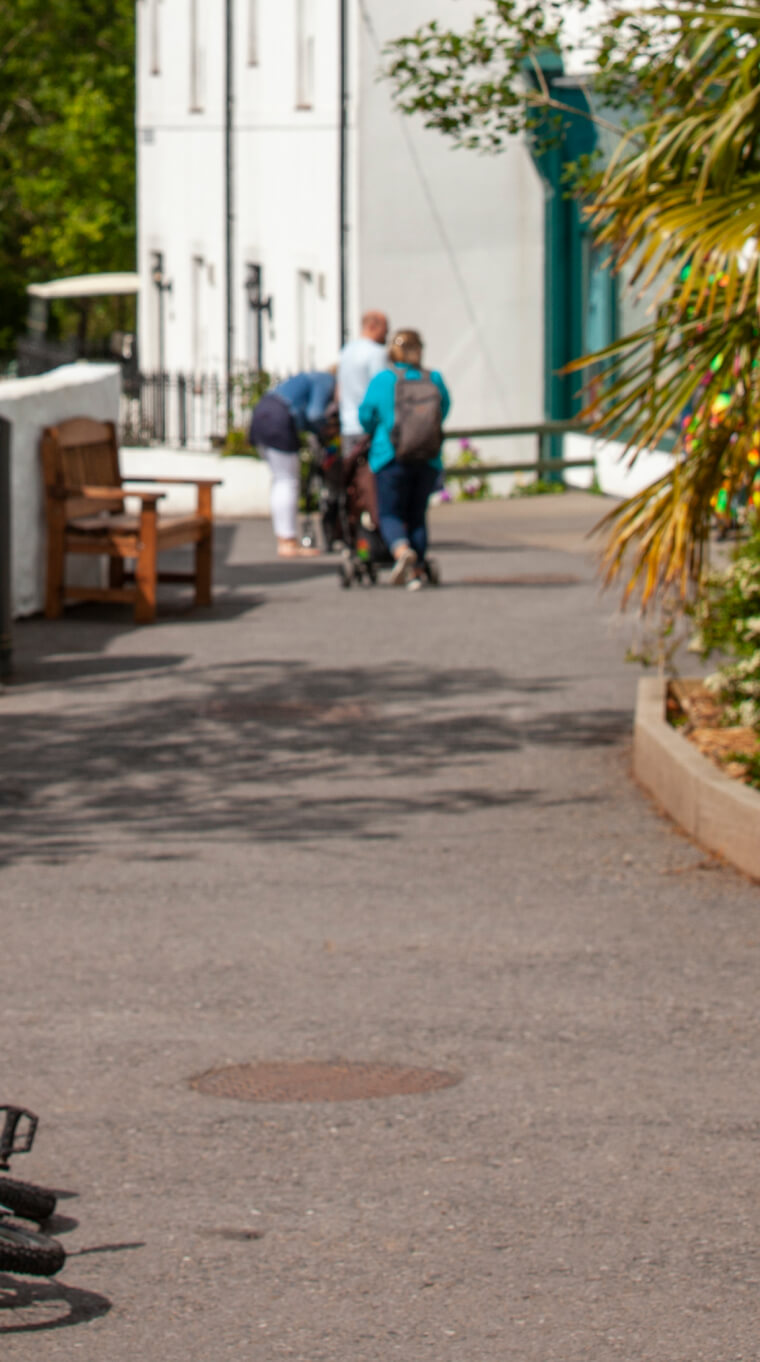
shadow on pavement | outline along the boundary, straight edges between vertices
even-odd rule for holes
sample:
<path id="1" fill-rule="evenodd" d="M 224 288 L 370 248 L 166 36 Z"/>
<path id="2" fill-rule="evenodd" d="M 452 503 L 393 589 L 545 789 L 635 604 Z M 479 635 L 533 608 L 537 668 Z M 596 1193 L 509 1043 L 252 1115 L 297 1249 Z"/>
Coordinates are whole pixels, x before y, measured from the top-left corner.
<path id="1" fill-rule="evenodd" d="M 185 653 L 126 654 L 106 652 L 113 640 L 127 639 L 144 626 L 135 626 L 130 615 L 122 613 L 123 607 L 84 603 L 61 621 L 47 621 L 36 617 L 16 622 L 14 644 L 14 671 L 8 682 L 9 690 L 37 684 L 89 685 L 94 677 L 103 681 L 124 679 L 129 676 L 173 669 L 187 661 Z M 191 625 L 199 628 L 237 619 L 247 615 L 264 603 L 261 595 L 220 597 L 208 610 L 197 609 L 190 603 L 183 607 L 165 605 L 159 621 L 162 626 Z"/>
<path id="2" fill-rule="evenodd" d="M 61 1281 L 19 1280 L 0 1273 L 0 1335 L 41 1332 L 88 1323 L 108 1313 L 112 1307 L 109 1299 L 95 1292 L 65 1285 Z"/>
<path id="3" fill-rule="evenodd" d="M 503 543 L 499 544 L 487 543 L 479 539 L 447 539 L 436 536 L 431 541 L 430 550 L 434 555 L 441 552 L 453 552 L 501 554 L 506 553 L 523 553 L 530 552 L 523 543 Z"/>
<path id="4" fill-rule="evenodd" d="M 88 685 L 96 677 L 100 683 L 176 667 L 183 662 L 184 656 L 180 654 L 157 654 L 153 656 L 72 656 L 17 660 L 15 675 L 11 683 L 27 685 L 40 683 L 46 685 Z"/>
<path id="5" fill-rule="evenodd" d="M 55 1213 L 48 1220 L 44 1222 L 44 1233 L 55 1237 L 71 1232 L 79 1226 L 79 1221 L 74 1218 Z"/>
<path id="6" fill-rule="evenodd" d="M 299 663 L 268 667 L 253 662 L 203 671 L 204 695 L 130 699 L 115 709 L 94 705 L 50 718 L 43 711 L 0 718 L 3 765 L 0 864 L 30 857 L 60 864 L 124 834 L 141 834 L 146 858 L 153 838 L 200 840 L 216 833 L 228 839 L 293 842 L 342 836 L 394 837 L 399 818 L 416 813 L 449 813 L 542 800 L 542 792 L 531 788 L 473 789 L 461 784 L 460 771 L 483 759 L 537 745 L 569 749 L 616 746 L 630 733 L 630 712 L 623 709 L 525 713 L 526 698 L 564 690 L 563 677 L 509 678 L 495 669 L 434 669 L 402 664 L 381 668 L 311 669 Z"/>

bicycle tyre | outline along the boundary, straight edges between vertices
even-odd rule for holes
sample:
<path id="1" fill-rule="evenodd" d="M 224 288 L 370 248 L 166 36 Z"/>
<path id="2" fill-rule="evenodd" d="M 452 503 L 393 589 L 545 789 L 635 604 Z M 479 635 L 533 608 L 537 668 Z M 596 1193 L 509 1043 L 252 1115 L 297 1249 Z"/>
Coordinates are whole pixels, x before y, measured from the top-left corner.
<path id="1" fill-rule="evenodd" d="M 55 1194 L 43 1188 L 14 1179 L 0 1176 L 0 1205 L 6 1208 L 23 1219 L 31 1220 L 41 1224 L 53 1215 L 56 1207 L 56 1198 Z"/>
<path id="2" fill-rule="evenodd" d="M 11 1222 L 1 1221 L 0 1226 L 0 1271 L 40 1277 L 51 1277 L 57 1274 L 65 1263 L 66 1255 L 62 1245 L 58 1241 Z"/>

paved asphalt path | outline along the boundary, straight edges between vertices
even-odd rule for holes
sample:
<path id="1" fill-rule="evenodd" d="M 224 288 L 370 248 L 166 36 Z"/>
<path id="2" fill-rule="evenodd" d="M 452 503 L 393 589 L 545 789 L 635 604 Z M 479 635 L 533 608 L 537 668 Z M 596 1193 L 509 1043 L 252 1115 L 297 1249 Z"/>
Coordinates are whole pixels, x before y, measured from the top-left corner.
<path id="1" fill-rule="evenodd" d="M 630 738 L 637 670 L 622 660 L 630 627 L 598 591 L 585 534 L 603 503 L 579 495 L 440 509 L 434 523 L 446 584 L 438 591 L 338 590 L 334 562 L 272 563 L 269 525 L 254 521 L 220 526 L 217 606 L 202 614 L 170 600 L 157 626 L 135 630 L 121 609 L 79 608 L 58 624 L 30 620 L 16 629 L 17 682 L 0 696 L 0 1023 L 3 1096 L 42 1114 L 37 1146 L 15 1172 L 66 1191 L 55 1226 L 71 1257 L 56 1283 L 0 1277 L 2 1362 L 76 1358 L 86 1362 L 427 1362 L 754 1362 L 760 1355 L 760 1021 L 760 889 L 707 856 L 665 821 L 630 779 Z M 458 1072 L 459 1085 L 423 1095 L 338 1103 L 255 1104 L 200 1095 L 190 1077 L 231 1062 L 307 1058 L 394 1062 Z"/>

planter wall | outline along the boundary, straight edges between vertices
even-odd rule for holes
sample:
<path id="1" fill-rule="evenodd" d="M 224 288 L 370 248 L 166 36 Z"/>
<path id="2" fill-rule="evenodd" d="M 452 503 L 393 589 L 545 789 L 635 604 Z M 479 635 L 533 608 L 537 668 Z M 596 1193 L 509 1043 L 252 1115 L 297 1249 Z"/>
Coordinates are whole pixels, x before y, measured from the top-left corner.
<path id="1" fill-rule="evenodd" d="M 634 733 L 634 773 L 637 779 L 684 830 L 707 849 L 718 854 L 752 877 L 760 880 L 760 792 L 727 776 L 666 721 L 666 679 L 658 677 L 639 680 Z"/>

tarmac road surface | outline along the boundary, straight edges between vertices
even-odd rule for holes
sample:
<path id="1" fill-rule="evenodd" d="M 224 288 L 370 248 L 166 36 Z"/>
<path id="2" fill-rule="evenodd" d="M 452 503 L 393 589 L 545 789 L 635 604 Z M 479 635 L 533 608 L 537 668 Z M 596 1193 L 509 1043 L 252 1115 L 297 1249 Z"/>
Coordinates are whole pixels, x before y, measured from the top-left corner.
<path id="1" fill-rule="evenodd" d="M 338 590 L 335 562 L 273 563 L 267 522 L 220 524 L 215 609 L 196 613 L 171 593 L 155 627 L 136 629 L 121 608 L 73 608 L 61 622 L 27 621 L 16 628 L 17 681 L 0 696 L 0 1099 L 28 1105 L 42 1117 L 36 1148 L 13 1171 L 65 1191 L 53 1226 L 71 1257 L 54 1283 L 0 1276 L 2 1362 L 80 1358 L 81 1362 L 599 1362 L 755 1362 L 760 1356 L 760 1019 L 760 889 L 706 855 L 663 820 L 630 778 L 630 732 L 638 670 L 623 661 L 631 626 L 599 592 L 586 533 L 605 503 L 579 495 L 442 508 L 433 517 L 445 584 L 438 591 Z M 188 1080 L 228 1064 L 311 1060 L 423 1066 L 461 1079 L 440 1091 L 339 1102 L 251 1102 L 200 1093 Z"/>

